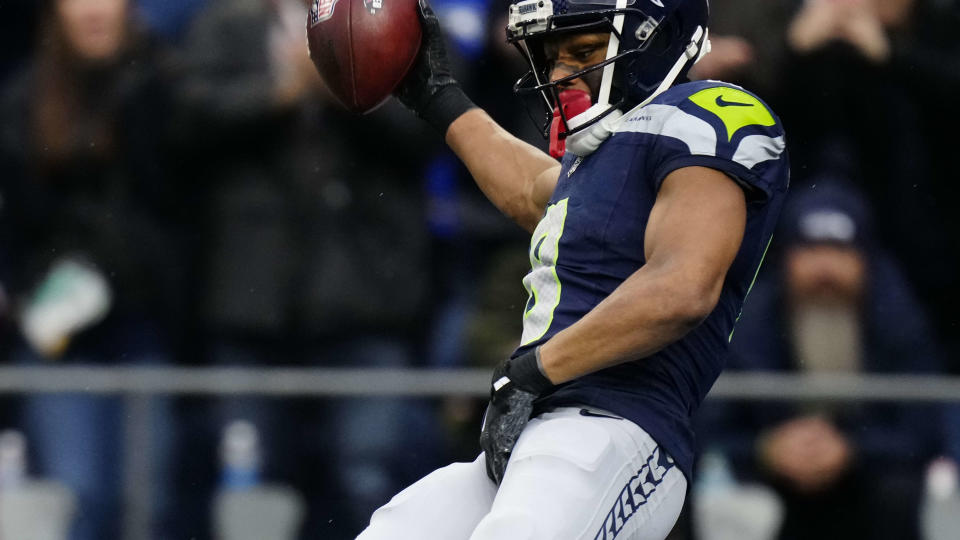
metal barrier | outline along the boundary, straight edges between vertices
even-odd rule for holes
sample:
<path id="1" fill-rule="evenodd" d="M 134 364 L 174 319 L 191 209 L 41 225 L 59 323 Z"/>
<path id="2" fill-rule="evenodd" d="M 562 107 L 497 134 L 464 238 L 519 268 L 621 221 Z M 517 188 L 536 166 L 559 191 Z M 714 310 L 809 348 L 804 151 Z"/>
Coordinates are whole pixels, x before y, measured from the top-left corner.
<path id="1" fill-rule="evenodd" d="M 25 367 L 0 367 L 0 394 L 49 393 L 80 393 L 124 396 L 126 409 L 125 468 L 123 472 L 125 507 L 123 536 L 125 540 L 148 540 L 151 511 L 151 451 L 150 398 L 160 395 L 217 395 L 221 396 L 252 395 L 299 397 L 396 396 L 421 397 L 464 396 L 485 397 L 489 390 L 490 369 L 343 369 L 321 368 L 212 368 L 76 367 L 71 366 Z M 721 376 L 707 399 L 724 399 L 798 401 L 815 400 L 846 401 L 960 402 L 960 377 L 905 375 L 831 374 L 806 375 L 763 373 L 729 373 Z"/>
<path id="2" fill-rule="evenodd" d="M 486 396 L 489 390 L 490 369 L 348 369 L 326 368 L 155 368 L 133 367 L 63 367 L 0 367 L 0 394 L 33 393 L 80 393 L 126 395 L 243 395 L 336 397 L 355 396 Z M 859 401 L 960 402 L 960 377 L 925 375 L 825 374 L 808 375 L 767 373 L 728 373 L 722 375 L 710 393 L 708 399 L 784 400 L 793 401 L 812 400 Z"/>

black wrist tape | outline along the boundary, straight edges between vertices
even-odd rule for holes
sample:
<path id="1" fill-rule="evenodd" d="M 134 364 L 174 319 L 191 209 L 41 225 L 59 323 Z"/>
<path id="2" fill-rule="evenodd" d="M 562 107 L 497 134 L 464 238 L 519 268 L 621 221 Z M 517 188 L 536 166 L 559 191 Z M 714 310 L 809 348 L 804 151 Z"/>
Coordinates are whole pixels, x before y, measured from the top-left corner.
<path id="1" fill-rule="evenodd" d="M 421 113 L 423 119 L 445 136 L 450 125 L 461 115 L 476 106 L 463 91 L 459 84 L 448 84 L 437 91 Z"/>
<path id="2" fill-rule="evenodd" d="M 510 360 L 507 371 L 507 375 L 514 384 L 523 389 L 534 393 L 538 395 L 554 387 L 553 383 L 545 376 L 540 367 L 537 356 L 537 350 L 534 349 L 514 359 Z"/>

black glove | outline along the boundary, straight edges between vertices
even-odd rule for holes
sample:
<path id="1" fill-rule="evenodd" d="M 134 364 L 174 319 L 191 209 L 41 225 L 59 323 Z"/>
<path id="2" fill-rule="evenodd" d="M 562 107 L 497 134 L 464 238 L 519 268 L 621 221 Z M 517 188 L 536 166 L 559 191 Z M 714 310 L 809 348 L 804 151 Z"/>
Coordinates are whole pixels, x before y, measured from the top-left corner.
<path id="1" fill-rule="evenodd" d="M 499 486 L 515 443 L 532 415 L 534 400 L 539 396 L 554 386 L 542 372 L 538 361 L 539 349 L 525 353 L 515 359 L 503 361 L 494 371 L 491 384 L 491 398 L 485 413 L 480 441 L 480 445 L 485 454 L 487 475 Z"/>
<path id="2" fill-rule="evenodd" d="M 405 78 L 394 92 L 395 96 L 405 105 L 443 134 L 454 120 L 468 110 L 475 107 L 452 76 L 439 20 L 431 8 L 427 0 L 419 0 L 423 36 L 420 51 L 417 59 Z"/>

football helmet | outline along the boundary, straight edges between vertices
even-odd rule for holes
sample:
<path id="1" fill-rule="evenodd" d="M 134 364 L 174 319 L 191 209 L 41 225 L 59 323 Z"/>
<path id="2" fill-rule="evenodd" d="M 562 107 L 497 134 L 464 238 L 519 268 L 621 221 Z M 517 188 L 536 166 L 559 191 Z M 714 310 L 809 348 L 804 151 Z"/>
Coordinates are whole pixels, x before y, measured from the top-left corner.
<path id="1" fill-rule="evenodd" d="M 707 23 L 709 9 L 708 0 L 521 0 L 510 4 L 508 13 L 507 40 L 518 48 L 529 64 L 530 70 L 517 81 L 513 90 L 523 97 L 532 97 L 543 106 L 545 115 L 541 130 L 545 137 L 549 135 L 551 122 L 554 126 L 554 136 L 562 140 L 588 128 L 605 118 L 610 119 L 633 107 L 644 105 L 685 76 L 692 65 L 709 51 Z M 544 51 L 544 41 L 548 37 L 572 33 L 609 32 L 610 38 L 605 60 L 555 81 L 550 81 L 551 67 Z M 602 70 L 599 88 L 591 107 L 577 116 L 575 122 L 568 118 L 560 93 L 565 82 L 581 77 L 596 70 Z"/>

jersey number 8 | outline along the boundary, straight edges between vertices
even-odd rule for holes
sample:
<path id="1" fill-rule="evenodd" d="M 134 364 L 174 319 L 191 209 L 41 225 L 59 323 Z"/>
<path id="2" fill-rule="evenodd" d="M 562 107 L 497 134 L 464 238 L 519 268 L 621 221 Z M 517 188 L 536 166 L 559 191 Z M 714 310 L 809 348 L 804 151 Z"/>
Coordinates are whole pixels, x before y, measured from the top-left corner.
<path id="1" fill-rule="evenodd" d="M 554 311 L 559 303 L 561 291 L 561 284 L 557 274 L 556 266 L 559 255 L 559 242 L 563 233 L 569 199 L 565 199 L 549 206 L 531 237 L 530 252 L 531 270 L 522 281 L 529 295 L 525 312 L 521 344 L 526 345 L 540 339 L 548 330 L 553 320 Z"/>

